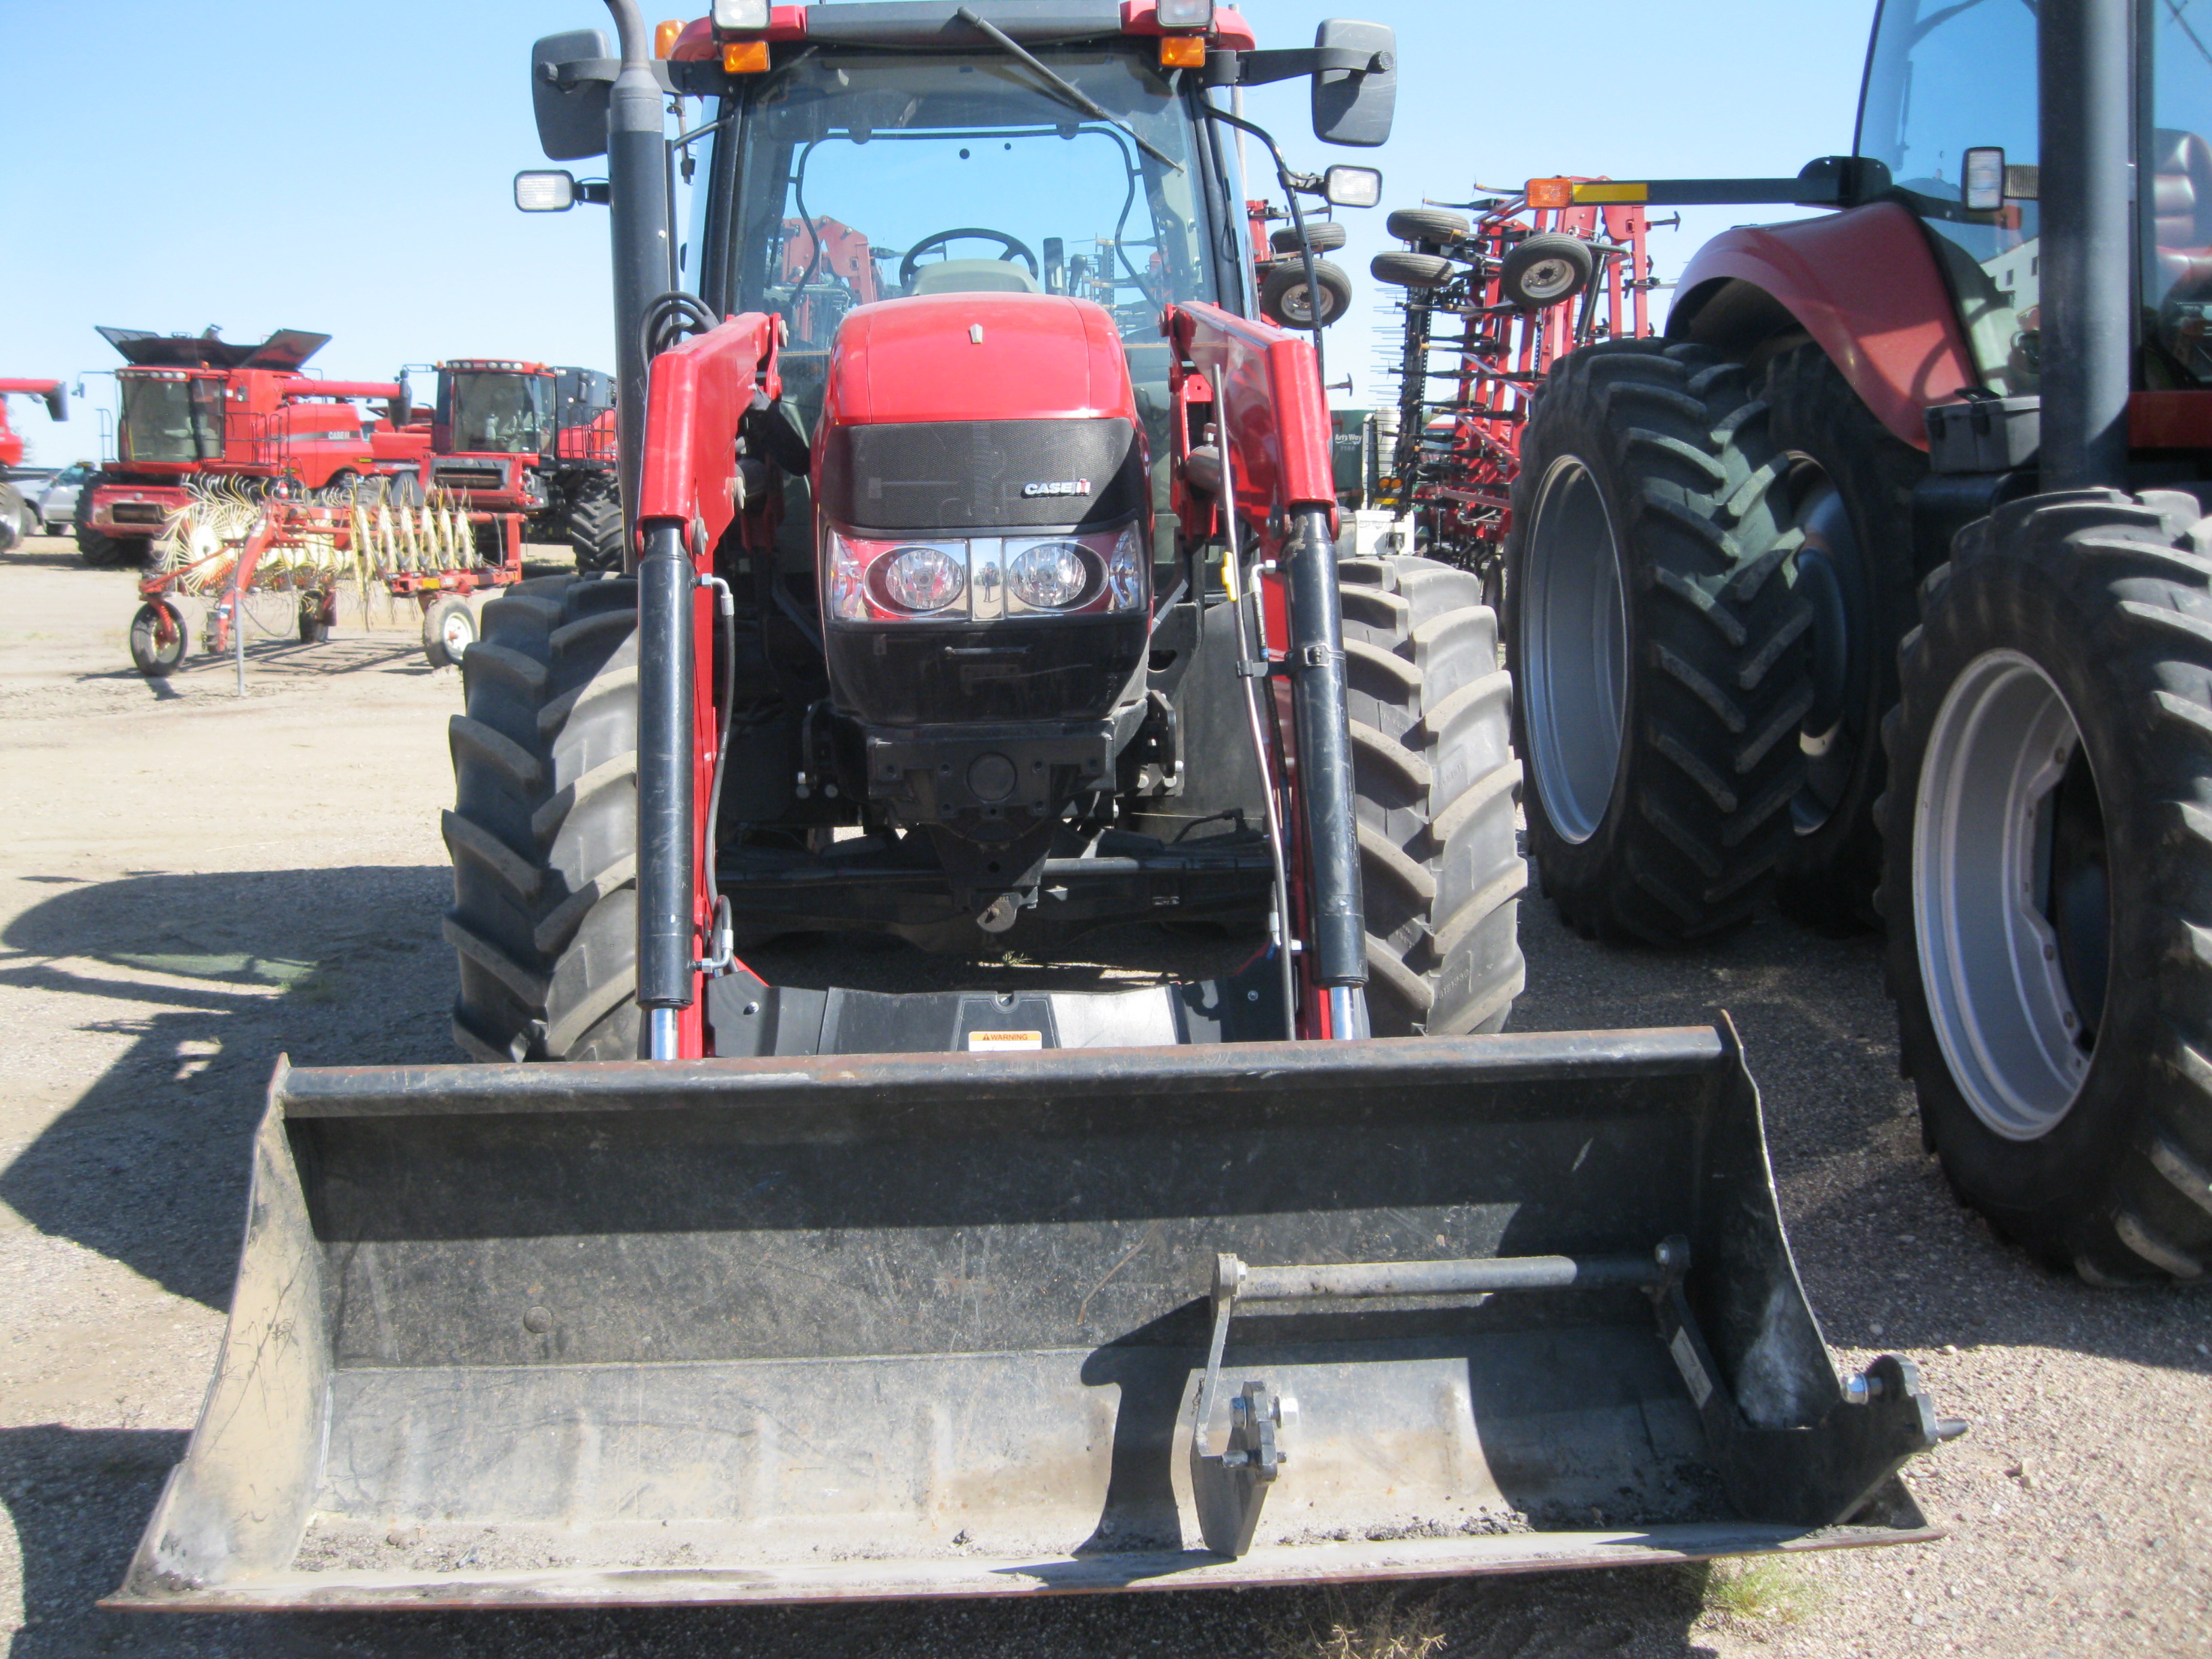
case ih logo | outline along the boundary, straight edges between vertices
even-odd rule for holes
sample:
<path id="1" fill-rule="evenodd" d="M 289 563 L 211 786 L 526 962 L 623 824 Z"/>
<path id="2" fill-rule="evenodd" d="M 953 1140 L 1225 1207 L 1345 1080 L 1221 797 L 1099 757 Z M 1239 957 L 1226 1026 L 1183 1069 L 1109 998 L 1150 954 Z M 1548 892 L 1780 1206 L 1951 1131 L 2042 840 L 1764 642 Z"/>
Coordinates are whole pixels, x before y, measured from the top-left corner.
<path id="1" fill-rule="evenodd" d="M 1023 486 L 1022 495 L 1028 498 L 1067 496 L 1089 496 L 1092 492 L 1091 483 L 1086 479 L 1060 482 L 1032 482 Z"/>

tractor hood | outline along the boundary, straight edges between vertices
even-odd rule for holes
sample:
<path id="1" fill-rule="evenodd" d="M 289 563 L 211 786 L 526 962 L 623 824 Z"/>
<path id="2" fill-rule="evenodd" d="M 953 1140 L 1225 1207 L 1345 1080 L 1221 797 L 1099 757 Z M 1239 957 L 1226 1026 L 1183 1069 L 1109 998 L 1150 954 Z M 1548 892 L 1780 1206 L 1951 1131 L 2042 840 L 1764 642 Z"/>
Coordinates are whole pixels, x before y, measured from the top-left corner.
<path id="1" fill-rule="evenodd" d="M 1035 527 L 1085 527 L 1130 522 L 1146 507 L 1145 444 L 1121 341 L 1110 314 L 1090 301 L 1045 295 L 957 293 L 878 302 L 855 309 L 842 322 L 832 349 L 817 454 L 816 498 L 830 521 L 848 528 L 893 533 Z"/>
<path id="2" fill-rule="evenodd" d="M 832 348 L 824 418 L 830 424 L 1054 418 L 1136 417 L 1133 397 L 1119 331 L 1109 313 L 1091 301 L 1045 295 L 961 292 L 882 301 L 857 307 L 842 321 Z"/>

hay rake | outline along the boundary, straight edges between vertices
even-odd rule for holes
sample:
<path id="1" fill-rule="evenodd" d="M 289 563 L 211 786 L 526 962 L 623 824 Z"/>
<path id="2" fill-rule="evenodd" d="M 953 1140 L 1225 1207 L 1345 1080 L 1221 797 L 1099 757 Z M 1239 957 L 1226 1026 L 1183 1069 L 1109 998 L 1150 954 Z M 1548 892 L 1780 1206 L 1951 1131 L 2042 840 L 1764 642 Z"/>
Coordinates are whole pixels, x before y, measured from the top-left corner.
<path id="1" fill-rule="evenodd" d="M 521 575 L 521 519 L 520 514 L 469 511 L 457 498 L 438 490 L 423 498 L 389 489 L 381 479 L 342 492 L 305 496 L 250 493 L 221 479 L 191 483 L 185 501 L 169 512 L 154 546 L 155 567 L 140 583 L 142 604 L 129 633 L 133 663 L 149 678 L 164 678 L 181 663 L 190 644 L 179 598 L 210 600 L 205 631 L 207 651 L 236 657 L 243 696 L 245 602 L 256 591 L 296 595 L 299 641 L 311 645 L 325 640 L 336 619 L 338 595 L 349 580 L 357 586 L 365 612 L 374 586 L 421 605 L 426 654 L 437 667 L 456 662 L 475 635 L 467 598 L 479 589 L 511 585 Z"/>

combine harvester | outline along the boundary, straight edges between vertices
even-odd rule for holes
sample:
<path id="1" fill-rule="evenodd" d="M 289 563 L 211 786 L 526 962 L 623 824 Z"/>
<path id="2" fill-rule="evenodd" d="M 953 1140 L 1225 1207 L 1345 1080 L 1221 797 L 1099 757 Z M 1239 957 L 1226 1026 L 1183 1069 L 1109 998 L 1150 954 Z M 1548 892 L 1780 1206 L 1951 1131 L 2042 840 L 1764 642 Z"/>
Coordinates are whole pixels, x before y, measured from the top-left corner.
<path id="1" fill-rule="evenodd" d="M 234 1609 L 799 1601 L 1230 1585 L 1624 1564 L 1930 1537 L 1896 1471 L 1949 1431 L 1900 1358 L 1838 1381 L 1784 1241 L 1752 1083 L 1726 1028 L 1498 1036 L 1522 982 L 1507 684 L 1472 576 L 1419 558 L 1336 559 L 1328 411 L 1310 343 L 1256 319 L 1227 89 L 1306 77 L 1321 140 L 1379 144 L 1395 92 L 1391 30 L 1329 21 L 1311 49 L 1261 52 L 1238 15 L 1203 0 L 720 5 L 653 47 L 632 0 L 613 0 L 622 52 L 588 29 L 538 42 L 530 78 L 549 157 L 609 156 L 624 469 L 637 521 L 619 579 L 534 581 L 488 605 L 453 728 L 457 1038 L 483 1065 L 278 1071 L 269 1094 L 231 1322 L 202 1420 L 111 1606 Z M 795 927 L 897 934 L 939 949 L 1063 961 L 1088 927 L 1209 917 L 1253 941 L 1233 972 L 1138 990 L 867 992 L 768 983 L 733 942 Z M 698 292 L 672 292 L 663 106 L 671 93 L 715 100 L 697 273 Z M 862 228 L 875 303 L 842 271 L 783 257 L 792 220 Z M 1296 176 L 1277 161 L 1295 232 L 1303 194 L 1375 200 L 1371 169 Z M 580 187 L 560 172 L 519 178 L 519 204 L 566 208 Z"/>
<path id="2" fill-rule="evenodd" d="M 1587 933 L 1681 945 L 1741 923 L 1771 884 L 1789 912 L 1818 926 L 1887 925 L 1888 984 L 1928 1141 L 1957 1192 L 2042 1262 L 2096 1283 L 2198 1281 L 2212 1267 L 2212 59 L 2180 9 L 2063 0 L 2022 7 L 1886 0 L 1870 44 L 1855 154 L 1814 161 L 1796 178 L 1534 183 L 1603 211 L 1693 203 L 1827 205 L 1833 215 L 1725 233 L 1691 258 L 1662 340 L 1603 343 L 1569 356 L 1540 393 L 1525 441 L 1506 568 L 1529 845 L 1564 918 Z"/>
<path id="3" fill-rule="evenodd" d="M 99 328 L 130 366 L 116 371 L 120 403 L 116 458 L 82 487 L 76 518 L 76 538 L 84 562 L 96 568 L 134 568 L 146 563 L 153 541 L 172 514 L 187 506 L 191 481 L 225 480 L 245 495 L 322 493 L 343 497 L 360 482 L 414 472 L 431 443 L 428 428 L 410 423 L 404 383 L 321 381 L 302 372 L 304 364 L 331 337 L 285 329 L 257 345 L 232 344 L 213 337 L 157 336 L 146 331 Z M 354 401 L 385 400 L 386 415 L 366 423 Z"/>
<path id="4" fill-rule="evenodd" d="M 422 484 L 456 498 L 471 511 L 520 515 L 526 540 L 566 542 L 572 547 L 580 572 L 616 571 L 622 566 L 623 521 L 616 471 L 617 453 L 611 378 L 601 371 L 511 360 L 469 360 L 439 363 L 430 452 L 422 461 Z"/>
<path id="5" fill-rule="evenodd" d="M 61 381 L 0 379 L 0 554 L 11 550 L 24 538 L 41 532 L 37 510 L 8 475 L 22 464 L 24 441 L 9 425 L 6 411 L 6 398 L 10 395 L 27 395 L 44 400 L 54 422 L 67 420 L 67 395 Z"/>

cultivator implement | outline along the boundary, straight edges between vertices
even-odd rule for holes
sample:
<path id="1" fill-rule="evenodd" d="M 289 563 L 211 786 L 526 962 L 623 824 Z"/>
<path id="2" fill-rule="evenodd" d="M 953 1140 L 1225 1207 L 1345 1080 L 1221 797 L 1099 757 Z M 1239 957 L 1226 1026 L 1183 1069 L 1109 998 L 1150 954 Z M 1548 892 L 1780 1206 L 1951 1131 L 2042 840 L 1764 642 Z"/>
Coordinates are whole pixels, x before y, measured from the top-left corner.
<path id="1" fill-rule="evenodd" d="M 1006 1054 L 817 1054 L 707 1062 L 278 1071 L 257 1145 L 250 1231 L 210 1403 L 114 1604 L 241 1607 L 803 1600 L 1257 1583 L 1613 1564 L 1930 1536 L 1894 1471 L 1944 1433 L 1906 1362 L 1888 1358 L 1839 1386 L 1792 1269 L 1768 1174 L 1755 1092 L 1729 1033 L 1705 1029 L 1340 1043 L 1230 1044 Z"/>
<path id="2" fill-rule="evenodd" d="M 1444 210 L 1406 210 L 1390 216 L 1390 228 L 1412 251 L 1377 256 L 1372 274 L 1404 292 L 1389 308 L 1395 322 L 1383 337 L 1395 351 L 1377 374 L 1395 377 L 1400 389 L 1376 505 L 1400 517 L 1413 516 L 1429 556 L 1490 575 L 1501 562 L 1522 432 L 1533 391 L 1562 355 L 1598 340 L 1650 335 L 1647 295 L 1655 285 L 1646 242 L 1649 222 L 1642 204 L 1574 204 L 1570 180 L 1534 180 L 1530 186 L 1468 203 L 1474 219 Z"/>

